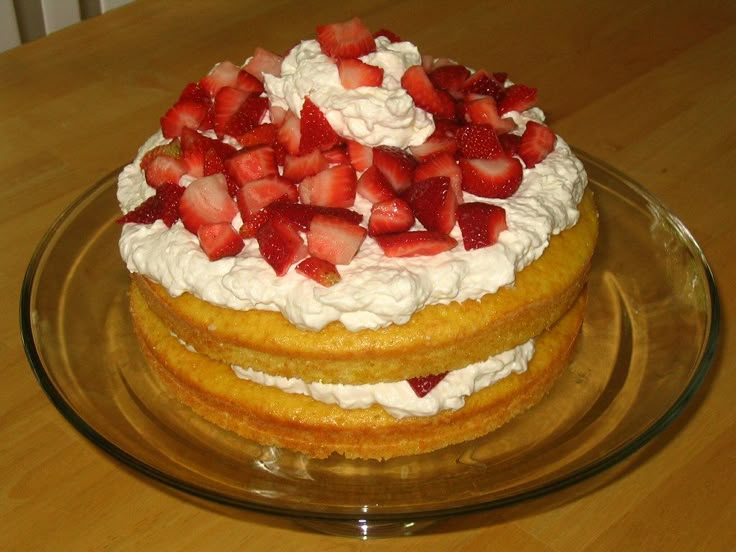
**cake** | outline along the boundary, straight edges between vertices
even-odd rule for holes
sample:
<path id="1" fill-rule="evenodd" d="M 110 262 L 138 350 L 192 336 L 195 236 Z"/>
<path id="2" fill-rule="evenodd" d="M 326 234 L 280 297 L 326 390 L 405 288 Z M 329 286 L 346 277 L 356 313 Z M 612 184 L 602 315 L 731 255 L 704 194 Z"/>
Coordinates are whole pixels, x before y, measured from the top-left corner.
<path id="1" fill-rule="evenodd" d="M 596 209 L 584 169 L 567 144 L 545 124 L 535 88 L 512 82 L 506 74 L 470 69 L 453 61 L 421 54 L 415 45 L 386 30 L 371 33 L 359 19 L 317 27 L 316 38 L 301 41 L 282 56 L 258 47 L 242 66 L 224 60 L 198 81 L 188 84 L 118 180 L 118 199 L 122 210 L 120 252 L 131 274 L 130 303 L 133 325 L 148 367 L 165 390 L 208 421 L 263 445 L 283 447 L 318 459 L 337 453 L 348 458 L 385 459 L 428 452 L 484 436 L 541 400 L 570 361 L 586 310 L 587 281 L 598 232 Z"/>

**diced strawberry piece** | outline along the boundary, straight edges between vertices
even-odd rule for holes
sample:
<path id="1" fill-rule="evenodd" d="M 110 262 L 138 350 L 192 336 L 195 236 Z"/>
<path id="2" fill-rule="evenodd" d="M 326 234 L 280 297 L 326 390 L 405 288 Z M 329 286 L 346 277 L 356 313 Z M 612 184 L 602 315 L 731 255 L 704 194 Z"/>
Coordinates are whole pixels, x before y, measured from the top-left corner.
<path id="1" fill-rule="evenodd" d="M 237 151 L 233 146 L 215 139 L 210 138 L 201 134 L 193 129 L 185 128 L 182 130 L 181 139 L 182 149 L 184 153 L 191 151 L 198 151 L 205 152 L 209 149 L 214 149 L 223 161 L 231 156 Z"/>
<path id="2" fill-rule="evenodd" d="M 518 159 L 514 158 L 501 157 L 496 159 L 467 159 L 461 158 L 459 162 L 463 177 L 462 187 L 466 191 L 477 196 L 493 198 L 507 198 L 514 194 L 522 181 L 523 173 L 522 166 Z"/>
<path id="3" fill-rule="evenodd" d="M 401 193 L 410 186 L 413 178 L 413 174 L 416 164 L 416 160 L 406 151 L 396 147 L 388 146 L 378 146 L 373 149 L 373 163 L 397 193 Z"/>
<path id="4" fill-rule="evenodd" d="M 367 233 L 366 229 L 361 226 L 337 217 L 319 214 L 312 219 L 307 235 L 307 246 L 310 255 L 323 259 L 335 265 L 348 264 L 353 258 L 359 249 L 365 238 Z"/>
<path id="5" fill-rule="evenodd" d="M 499 141 L 507 156 L 510 157 L 516 155 L 518 151 L 521 138 L 519 135 L 508 133 L 499 136 Z"/>
<path id="6" fill-rule="evenodd" d="M 401 79 L 401 84 L 412 98 L 416 106 L 434 115 L 444 118 L 453 118 L 455 114 L 455 107 L 451 97 L 447 93 L 441 94 L 433 85 L 426 72 L 422 66 L 413 66 L 408 68 Z"/>
<path id="7" fill-rule="evenodd" d="M 300 154 L 308 153 L 314 149 L 325 150 L 329 149 L 339 142 L 340 138 L 335 132 L 318 106 L 317 106 L 306 96 L 303 105 L 300 117 L 300 133 L 301 137 L 300 141 L 299 150 Z"/>
<path id="8" fill-rule="evenodd" d="M 449 178 L 442 176 L 430 178 L 414 183 L 402 197 L 408 202 L 417 220 L 428 230 L 449 234 L 456 223 L 457 198 L 450 184 Z"/>
<path id="9" fill-rule="evenodd" d="M 270 110 L 271 119 L 272 123 L 279 127 L 282 125 L 287 113 L 287 110 L 279 106 L 271 105 Z"/>
<path id="10" fill-rule="evenodd" d="M 393 198 L 372 205 L 371 213 L 368 224 L 368 235 L 373 236 L 389 233 L 404 232 L 412 228 L 415 221 L 415 217 L 409 204 L 401 198 Z"/>
<path id="11" fill-rule="evenodd" d="M 351 58 L 343 58 L 337 60 L 337 64 L 338 72 L 341 83 L 344 88 L 350 90 L 365 86 L 372 87 L 380 87 L 383 81 L 384 71 L 381 67 L 367 64 L 357 59 Z"/>
<path id="12" fill-rule="evenodd" d="M 179 180 L 187 171 L 187 165 L 180 159 L 176 159 L 167 155 L 158 155 L 150 160 L 145 171 L 145 178 L 148 185 L 154 188 L 157 188 L 164 184 L 171 183 L 178 184 Z"/>
<path id="13" fill-rule="evenodd" d="M 445 119 L 435 120 L 435 130 L 429 138 L 450 138 L 454 140 L 461 125 L 457 122 Z"/>
<path id="14" fill-rule="evenodd" d="M 154 147 L 145 153 L 142 158 L 140 164 L 141 169 L 145 171 L 152 159 L 160 155 L 166 155 L 177 160 L 182 157 L 182 149 L 180 139 L 175 139 L 167 143 Z"/>
<path id="15" fill-rule="evenodd" d="M 202 224 L 199 228 L 197 234 L 199 239 L 200 245 L 210 261 L 214 261 L 226 257 L 236 256 L 243 249 L 244 245 L 243 239 L 228 221 L 220 223 Z"/>
<path id="16" fill-rule="evenodd" d="M 205 176 L 204 169 L 205 153 L 198 150 L 189 150 L 182 155 L 182 160 L 186 168 L 186 174 L 198 178 Z"/>
<path id="17" fill-rule="evenodd" d="M 438 89 L 447 91 L 453 98 L 459 99 L 463 97 L 463 86 L 471 73 L 465 66 L 454 64 L 447 64 L 432 69 L 428 76 L 433 85 Z"/>
<path id="18" fill-rule="evenodd" d="M 277 132 L 276 137 L 277 142 L 282 145 L 287 152 L 292 155 L 300 155 L 301 132 L 300 127 L 301 123 L 299 118 L 292 111 L 287 111 L 282 122 L 280 127 Z"/>
<path id="19" fill-rule="evenodd" d="M 418 146 L 410 146 L 410 151 L 415 158 L 420 161 L 424 161 L 440 153 L 445 153 L 454 154 L 457 149 L 457 141 L 453 138 L 433 134 L 422 144 Z"/>
<path id="20" fill-rule="evenodd" d="M 257 147 L 241 150 L 225 161 L 225 169 L 237 184 L 241 187 L 244 183 L 279 173 L 275 157 L 274 149 L 269 146 L 257 146 Z"/>
<path id="21" fill-rule="evenodd" d="M 457 135 L 457 142 L 460 155 L 467 158 L 482 159 L 491 159 L 503 156 L 505 153 L 499 141 L 497 134 L 490 125 L 470 124 L 458 130 Z"/>
<path id="22" fill-rule="evenodd" d="M 286 154 L 283 166 L 283 176 L 295 183 L 301 182 L 306 178 L 314 175 L 328 168 L 330 164 L 325 157 L 319 150 L 316 149 L 304 155 L 296 156 Z"/>
<path id="23" fill-rule="evenodd" d="M 120 217 L 117 222 L 122 224 L 129 223 L 151 224 L 157 220 L 161 220 L 170 228 L 179 218 L 179 205 L 180 199 L 185 189 L 177 184 L 164 184 L 156 189 L 156 194 L 150 197 L 133 210 Z"/>
<path id="24" fill-rule="evenodd" d="M 224 61 L 214 66 L 210 73 L 199 81 L 200 86 L 208 92 L 210 96 L 214 98 L 221 88 L 228 86 L 232 86 L 236 85 L 238 74 L 241 69 L 230 61 Z"/>
<path id="25" fill-rule="evenodd" d="M 490 125 L 495 131 L 499 135 L 509 132 L 517 126 L 511 118 L 502 118 L 498 111 L 497 105 L 493 98 L 486 96 L 471 96 L 468 98 L 475 98 L 465 104 L 465 117 L 468 122 L 481 125 Z"/>
<path id="26" fill-rule="evenodd" d="M 204 154 L 203 159 L 202 176 L 208 176 L 219 173 L 225 174 L 224 162 L 214 149 L 208 149 Z"/>
<path id="27" fill-rule="evenodd" d="M 295 270 L 299 273 L 313 280 L 319 284 L 326 287 L 331 287 L 340 281 L 341 277 L 335 265 L 326 260 L 315 257 L 307 257 L 296 266 Z"/>
<path id="28" fill-rule="evenodd" d="M 276 138 L 277 127 L 271 123 L 263 123 L 247 131 L 238 138 L 238 142 L 244 147 L 249 147 L 261 145 L 272 145 Z"/>
<path id="29" fill-rule="evenodd" d="M 348 154 L 352 165 L 356 171 L 360 172 L 364 171 L 373 164 L 373 151 L 371 147 L 352 140 L 346 141 Z"/>
<path id="30" fill-rule="evenodd" d="M 245 100 L 235 114 L 230 118 L 225 129 L 225 134 L 235 137 L 239 136 L 253 129 L 262 123 L 268 110 L 269 103 L 266 97 L 250 95 Z"/>
<path id="31" fill-rule="evenodd" d="M 263 83 L 258 79 L 243 69 L 241 69 L 238 74 L 236 81 L 234 85 L 238 89 L 258 95 L 262 94 L 264 91 Z"/>
<path id="32" fill-rule="evenodd" d="M 458 223 L 462 233 L 464 249 L 469 250 L 491 246 L 497 243 L 499 234 L 507 229 L 506 214 L 503 207 L 479 202 L 468 202 L 458 207 L 457 212 Z"/>
<path id="33" fill-rule="evenodd" d="M 350 159 L 348 154 L 346 145 L 342 143 L 322 152 L 323 155 L 330 165 L 336 165 L 341 164 L 350 165 Z"/>
<path id="34" fill-rule="evenodd" d="M 532 107 L 536 104 L 537 96 L 537 89 L 520 84 L 516 84 L 505 89 L 504 97 L 500 101 L 498 105 L 498 112 L 502 115 L 511 111 L 515 111 L 522 112 Z"/>
<path id="35" fill-rule="evenodd" d="M 389 184 L 387 180 L 375 166 L 369 166 L 358 179 L 357 183 L 356 192 L 362 197 L 375 204 L 396 197 L 396 193 L 393 187 Z"/>
<path id="36" fill-rule="evenodd" d="M 399 35 L 390 30 L 386 29 L 381 29 L 373 33 L 374 38 L 383 37 L 387 38 L 390 42 L 395 43 L 403 41 Z"/>
<path id="37" fill-rule="evenodd" d="M 411 231 L 407 232 L 380 235 L 374 238 L 387 257 L 403 257 L 426 256 L 435 255 L 451 249 L 457 245 L 457 241 L 451 237 L 440 232 L 426 231 Z"/>
<path id="38" fill-rule="evenodd" d="M 227 183 L 223 174 L 216 174 L 195 180 L 185 190 L 179 203 L 179 213 L 184 226 L 191 232 L 196 234 L 200 226 L 205 224 L 225 222 L 230 223 L 238 212 L 237 205 L 228 193 Z"/>
<path id="39" fill-rule="evenodd" d="M 214 100 L 214 129 L 218 137 L 223 137 L 232 118 L 250 95 L 250 93 L 230 86 L 223 86 L 217 93 Z"/>
<path id="40" fill-rule="evenodd" d="M 243 69 L 260 81 L 264 82 L 264 74 L 269 74 L 278 77 L 281 75 L 281 66 L 283 58 L 274 53 L 256 46 L 253 57 L 244 65 Z"/>
<path id="41" fill-rule="evenodd" d="M 190 100 L 182 100 L 174 104 L 165 114 L 160 121 L 162 131 L 164 138 L 173 138 L 181 136 L 183 128 L 199 129 L 207 115 L 208 107 L 201 103 Z"/>
<path id="42" fill-rule="evenodd" d="M 193 101 L 205 105 L 209 105 L 212 101 L 208 91 L 198 83 L 190 83 L 183 89 L 177 101 Z"/>
<path id="43" fill-rule="evenodd" d="M 521 137 L 518 150 L 518 154 L 524 162 L 526 168 L 532 168 L 538 163 L 544 160 L 547 156 L 554 148 L 556 140 L 556 136 L 547 126 L 533 121 L 528 121 L 524 132 Z"/>
<path id="44" fill-rule="evenodd" d="M 278 201 L 269 205 L 266 211 L 278 214 L 293 223 L 302 231 L 307 232 L 314 217 L 319 214 L 327 215 L 345 220 L 354 224 L 360 224 L 363 219 L 361 214 L 350 209 L 334 207 L 325 207 L 300 203 L 293 203 L 285 201 Z"/>
<path id="45" fill-rule="evenodd" d="M 469 77 L 465 81 L 462 85 L 462 91 L 467 94 L 479 94 L 492 97 L 497 103 L 504 95 L 504 88 L 503 83 L 498 81 L 495 77 L 484 70 L 479 70 Z"/>
<path id="46" fill-rule="evenodd" d="M 407 382 L 418 397 L 421 398 L 427 395 L 438 383 L 444 379 L 447 374 L 447 372 L 441 374 L 425 376 L 420 376 L 408 379 Z"/>
<path id="47" fill-rule="evenodd" d="M 451 188 L 456 197 L 458 205 L 463 202 L 462 181 L 462 173 L 453 155 L 446 153 L 441 153 L 419 164 L 416 169 L 414 175 L 414 180 L 417 182 L 433 177 L 442 176 L 449 178 Z"/>
<path id="48" fill-rule="evenodd" d="M 328 207 L 340 207 L 347 208 L 354 205 L 357 181 L 356 174 L 352 167 L 348 165 L 336 165 L 303 180 L 299 187 L 300 198 L 303 203 Z"/>
<path id="49" fill-rule="evenodd" d="M 307 256 L 307 248 L 296 227 L 286 219 L 276 216 L 272 216 L 259 228 L 256 237 L 261 255 L 274 270 L 278 276 L 284 276 L 291 266 Z"/>
<path id="50" fill-rule="evenodd" d="M 271 212 L 265 209 L 263 209 L 250 216 L 243 218 L 242 224 L 238 231 L 239 235 L 244 239 L 248 239 L 256 237 L 258 230 L 271 218 Z"/>
<path id="51" fill-rule="evenodd" d="M 288 180 L 277 175 L 274 175 L 244 183 L 238 191 L 236 196 L 237 204 L 243 219 L 253 215 L 263 208 L 277 200 L 285 200 L 295 202 L 298 200 L 298 192 L 296 186 Z"/>
<path id="52" fill-rule="evenodd" d="M 317 26 L 317 39 L 324 54 L 330 57 L 341 58 L 357 58 L 376 51 L 375 41 L 369 29 L 357 17 L 344 22 Z"/>

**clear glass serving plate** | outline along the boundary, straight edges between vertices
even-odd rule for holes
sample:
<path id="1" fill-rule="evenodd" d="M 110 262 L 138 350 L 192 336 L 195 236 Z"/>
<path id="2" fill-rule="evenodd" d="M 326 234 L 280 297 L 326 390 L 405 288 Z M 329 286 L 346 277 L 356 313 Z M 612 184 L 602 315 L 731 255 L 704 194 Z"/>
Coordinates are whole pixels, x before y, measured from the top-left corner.
<path id="1" fill-rule="evenodd" d="M 363 536 L 409 533 L 441 518 L 505 506 L 567 487 L 615 465 L 648 443 L 681 412 L 701 384 L 713 358 L 719 323 L 719 306 L 713 277 L 701 250 L 683 224 L 643 188 L 605 165 L 578 151 L 586 167 L 600 212 L 601 232 L 590 280 L 589 310 L 573 361 L 544 402 L 485 438 L 424 455 L 379 462 L 347 460 L 337 457 L 317 461 L 286 450 L 260 446 L 213 426 L 170 399 L 150 376 L 135 341 L 128 313 L 128 275 L 117 251 L 116 171 L 93 186 L 61 215 L 45 236 L 32 259 L 23 284 L 20 309 L 23 340 L 30 364 L 43 390 L 63 416 L 90 441 L 126 465 L 174 489 L 222 505 L 289 517 L 323 531 Z"/>

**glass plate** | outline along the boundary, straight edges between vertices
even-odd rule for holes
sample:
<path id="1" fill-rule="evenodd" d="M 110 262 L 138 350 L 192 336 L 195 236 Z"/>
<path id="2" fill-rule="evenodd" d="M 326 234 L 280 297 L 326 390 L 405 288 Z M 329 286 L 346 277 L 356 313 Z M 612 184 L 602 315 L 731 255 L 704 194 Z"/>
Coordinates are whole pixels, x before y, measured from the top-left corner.
<path id="1" fill-rule="evenodd" d="M 260 446 L 217 428 L 172 401 L 150 376 L 137 347 L 128 313 L 128 275 L 118 254 L 118 206 L 114 195 L 118 170 L 91 188 L 58 219 L 41 242 L 28 268 L 21 295 L 21 325 L 26 354 L 42 388 L 64 417 L 97 446 L 134 469 L 177 490 L 224 505 L 295 518 L 324 531 L 361 535 L 409 533 L 439 518 L 503 506 L 558 490 L 613 466 L 645 445 L 680 413 L 703 380 L 713 357 L 719 322 L 717 292 L 706 259 L 686 228 L 651 195 L 627 178 L 579 151 L 600 211 L 601 232 L 590 280 L 589 310 L 572 364 L 541 404 L 485 438 L 424 455 L 380 462 L 347 460 L 337 457 L 317 461 L 286 450 Z"/>

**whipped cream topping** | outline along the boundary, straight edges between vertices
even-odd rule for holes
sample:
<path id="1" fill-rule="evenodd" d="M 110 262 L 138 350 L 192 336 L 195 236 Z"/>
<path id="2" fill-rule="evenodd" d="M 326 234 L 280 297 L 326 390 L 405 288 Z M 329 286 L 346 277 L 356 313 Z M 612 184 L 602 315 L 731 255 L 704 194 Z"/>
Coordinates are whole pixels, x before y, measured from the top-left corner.
<path id="1" fill-rule="evenodd" d="M 304 395 L 324 403 L 337 405 L 345 409 L 364 409 L 376 404 L 384 408 L 389 414 L 398 419 L 413 416 L 432 416 L 444 410 L 457 410 L 464 406 L 466 397 L 487 387 L 514 373 L 524 373 L 534 353 L 534 341 L 531 340 L 508 351 L 503 352 L 488 359 L 448 373 L 432 390 L 423 397 L 418 397 L 407 381 L 357 385 L 335 384 L 328 384 L 317 382 L 308 383 L 300 379 L 269 375 L 252 369 L 232 366 L 233 371 L 237 377 L 259 384 L 277 388 L 285 392 Z"/>

